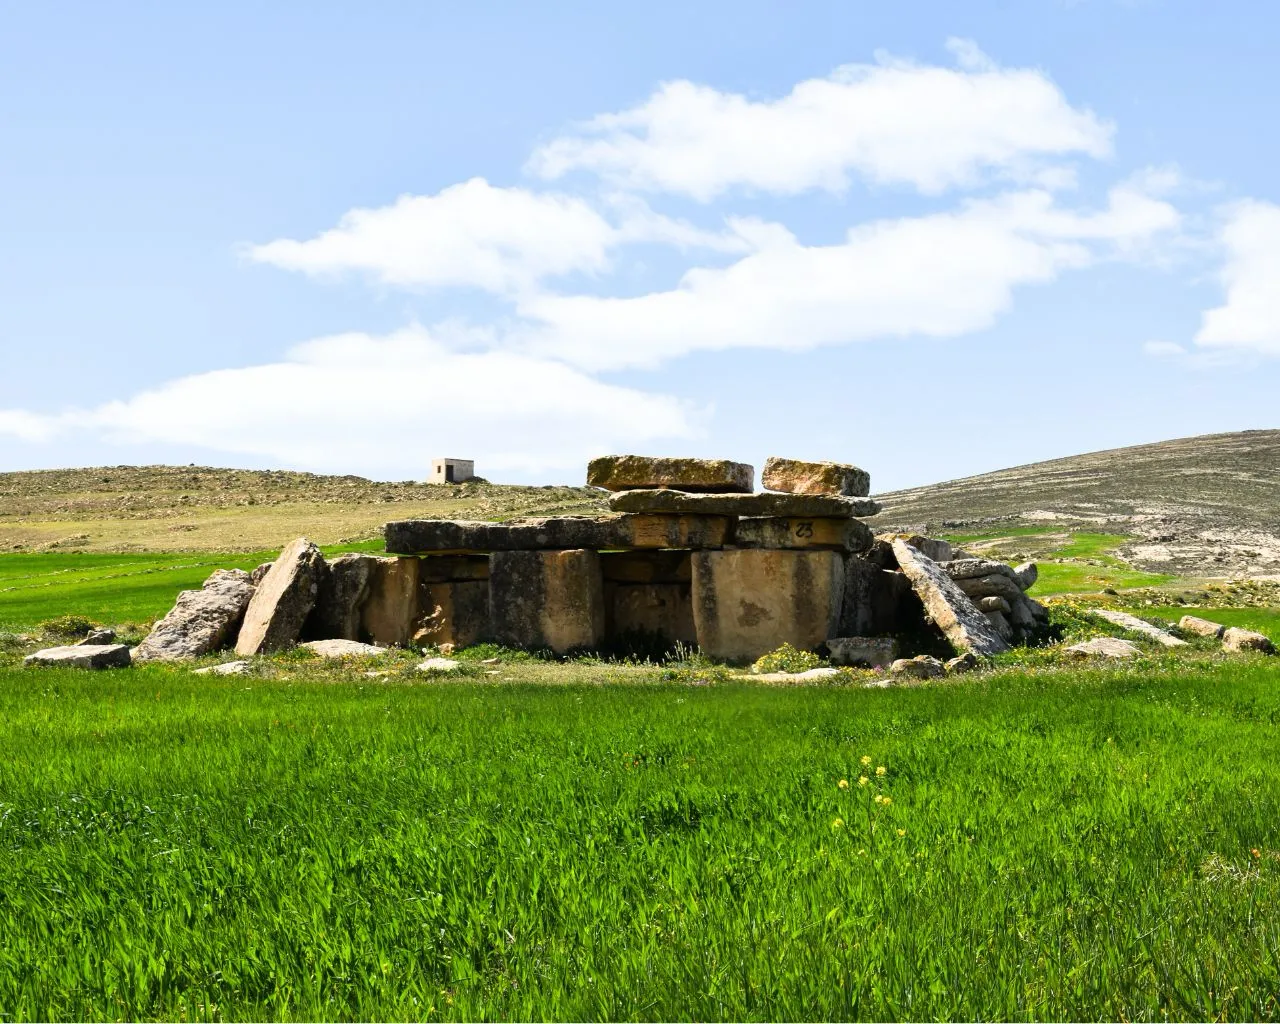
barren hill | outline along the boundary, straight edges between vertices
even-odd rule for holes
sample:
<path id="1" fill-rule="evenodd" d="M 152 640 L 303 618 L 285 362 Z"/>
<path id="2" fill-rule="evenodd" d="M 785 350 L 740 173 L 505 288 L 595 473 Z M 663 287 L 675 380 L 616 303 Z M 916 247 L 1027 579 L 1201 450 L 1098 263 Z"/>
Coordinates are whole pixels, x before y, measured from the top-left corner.
<path id="1" fill-rule="evenodd" d="M 878 529 L 909 528 L 935 532 L 961 532 L 1037 526 L 1103 530 L 1133 538 L 1120 552 L 1135 565 L 1147 570 L 1208 576 L 1280 574 L 1280 429 L 1199 436 L 1053 460 L 877 496 L 886 510 L 869 522 Z"/>

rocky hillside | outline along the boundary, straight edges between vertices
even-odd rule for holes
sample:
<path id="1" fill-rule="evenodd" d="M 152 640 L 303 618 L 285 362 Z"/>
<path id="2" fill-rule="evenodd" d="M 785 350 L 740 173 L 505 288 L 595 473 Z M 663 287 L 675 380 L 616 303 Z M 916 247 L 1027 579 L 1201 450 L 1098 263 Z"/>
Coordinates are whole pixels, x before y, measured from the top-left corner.
<path id="1" fill-rule="evenodd" d="M 1190 576 L 1280 575 L 1280 429 L 1199 436 L 1059 459 L 877 496 L 886 510 L 870 522 L 878 529 L 907 528 L 935 533 L 992 531 L 1042 525 L 1049 529 L 1087 529 L 1125 535 L 1132 539 L 1119 553 L 1138 568 Z"/>

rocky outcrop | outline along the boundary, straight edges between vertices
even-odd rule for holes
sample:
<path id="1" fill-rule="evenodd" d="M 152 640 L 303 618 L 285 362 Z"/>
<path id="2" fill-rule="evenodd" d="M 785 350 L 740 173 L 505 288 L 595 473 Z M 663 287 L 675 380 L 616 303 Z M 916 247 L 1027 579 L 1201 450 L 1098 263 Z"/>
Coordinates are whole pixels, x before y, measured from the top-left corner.
<path id="1" fill-rule="evenodd" d="M 901 539 L 893 542 L 893 551 L 900 567 L 923 604 L 927 615 L 959 652 L 970 651 L 979 656 L 989 656 L 1008 650 L 1008 645 L 966 595 L 939 565 Z"/>
<path id="2" fill-rule="evenodd" d="M 829 462 L 810 462 L 769 456 L 764 466 L 762 476 L 762 485 L 767 490 L 797 494 L 824 494 L 857 497 L 866 497 L 870 492 L 870 475 L 865 471 L 852 465 Z"/>
<path id="3" fill-rule="evenodd" d="M 640 489 L 668 488 L 691 492 L 751 492 L 754 482 L 754 468 L 748 464 L 715 459 L 649 457 L 629 455 L 598 457 L 588 464 L 586 484 L 612 491 Z"/>
<path id="4" fill-rule="evenodd" d="M 255 590 L 249 573 L 236 569 L 216 570 L 209 576 L 200 590 L 184 591 L 179 594 L 174 606 L 154 627 L 133 653 L 134 660 L 141 662 L 189 660 L 223 649 L 233 642 Z"/>
<path id="5" fill-rule="evenodd" d="M 285 548 L 255 590 L 247 608 L 236 644 L 237 655 L 246 656 L 284 649 L 298 641 L 303 626 L 316 602 L 326 567 L 319 549 L 306 538 L 298 538 Z"/>
<path id="6" fill-rule="evenodd" d="M 695 494 L 672 490 L 635 490 L 614 494 L 609 499 L 609 508 L 618 512 L 733 516 L 738 517 L 839 518 L 872 516 L 880 510 L 879 504 L 871 498 L 853 498 L 830 495 L 798 495 L 774 493 L 739 494 Z"/>
<path id="7" fill-rule="evenodd" d="M 92 645 L 78 644 L 40 650 L 24 658 L 24 664 L 32 666 L 85 668 L 91 669 L 124 668 L 131 664 L 130 648 L 122 644 Z"/>

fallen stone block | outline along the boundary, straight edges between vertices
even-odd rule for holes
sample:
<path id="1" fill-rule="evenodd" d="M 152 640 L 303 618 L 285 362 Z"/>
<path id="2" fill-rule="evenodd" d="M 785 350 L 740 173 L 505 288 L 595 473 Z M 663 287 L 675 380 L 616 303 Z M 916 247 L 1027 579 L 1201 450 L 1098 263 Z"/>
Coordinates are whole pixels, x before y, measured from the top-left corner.
<path id="1" fill-rule="evenodd" d="M 606 583 L 606 632 L 610 635 L 637 633 L 656 634 L 672 642 L 697 643 L 690 583 L 634 584 Z"/>
<path id="2" fill-rule="evenodd" d="M 461 667 L 461 663 L 455 660 L 439 657 L 433 657 L 425 660 L 416 666 L 417 672 L 443 674 L 457 672 Z"/>
<path id="3" fill-rule="evenodd" d="M 1066 647 L 1065 652 L 1079 658 L 1100 657 L 1115 659 L 1128 659 L 1141 654 L 1141 650 L 1133 641 L 1112 637 L 1099 637 Z"/>
<path id="4" fill-rule="evenodd" d="M 599 554 L 589 550 L 494 552 L 490 557 L 489 601 L 493 635 L 498 642 L 510 646 L 533 648 L 549 648 L 557 653 L 598 646 L 604 635 L 603 585 Z"/>
<path id="5" fill-rule="evenodd" d="M 1161 629 L 1130 614 L 1110 609 L 1093 609 L 1093 614 L 1126 630 L 1140 634 L 1166 647 L 1176 647 L 1187 646 L 1186 642 Z"/>
<path id="6" fill-rule="evenodd" d="M 410 520 L 387 523 L 384 532 L 387 551 L 399 555 L 538 550 L 699 549 L 712 549 L 724 546 L 731 521 L 725 515 L 642 514 L 599 517 L 564 517 L 518 520 L 506 523 L 479 521 Z"/>
<path id="7" fill-rule="evenodd" d="M 247 608 L 235 647 L 237 655 L 246 656 L 284 649 L 298 640 L 303 626 L 317 599 L 326 566 L 318 548 L 305 538 L 299 538 L 286 546 L 255 590 Z"/>
<path id="8" fill-rule="evenodd" d="M 358 640 L 360 635 L 361 615 L 381 560 L 375 555 L 349 553 L 338 556 L 330 562 L 320 586 L 315 606 L 303 630 L 304 636 L 316 639 L 333 639 Z"/>
<path id="9" fill-rule="evenodd" d="M 1224 650 L 1235 653 L 1250 651 L 1273 655 L 1277 651 L 1272 641 L 1262 633 L 1238 627 L 1226 628 L 1222 636 L 1222 641 Z"/>
<path id="10" fill-rule="evenodd" d="M 976 602 L 978 608 L 985 613 L 994 612 L 999 612 L 1007 614 L 1012 613 L 1012 608 L 1009 602 L 1006 598 L 999 596 L 993 595 L 984 597 L 978 598 Z"/>
<path id="11" fill-rule="evenodd" d="M 491 631 L 489 604 L 489 583 L 487 579 L 433 583 L 425 584 L 422 589 L 422 614 L 412 638 L 415 642 L 423 645 L 467 647 L 476 643 L 489 635 Z"/>
<path id="12" fill-rule="evenodd" d="M 833 665 L 863 668 L 889 667 L 898 657 L 898 642 L 890 637 L 839 637 L 826 640 L 830 659 Z"/>
<path id="13" fill-rule="evenodd" d="M 738 547 L 782 549 L 813 549 L 824 548 L 858 553 L 869 548 L 873 541 L 869 528 L 858 519 L 848 518 L 763 518 L 749 517 L 738 519 L 732 531 L 732 543 Z"/>
<path id="14" fill-rule="evenodd" d="M 609 497 L 609 507 L 615 512 L 732 516 L 739 517 L 822 518 L 842 518 L 872 516 L 880 511 L 879 503 L 870 498 L 854 498 L 829 495 L 799 495 L 775 493 L 735 494 L 695 494 L 672 490 L 635 490 L 617 493 Z"/>
<path id="15" fill-rule="evenodd" d="M 613 491 L 664 488 L 693 492 L 751 492 L 754 484 L 754 469 L 750 465 L 727 460 L 630 456 L 603 456 L 590 461 L 587 471 L 587 485 Z"/>
<path id="16" fill-rule="evenodd" d="M 1204 637 L 1221 638 L 1225 630 L 1225 626 L 1191 615 L 1185 615 L 1178 622 L 1179 628 L 1185 632 Z"/>
<path id="17" fill-rule="evenodd" d="M 386 648 L 349 639 L 324 639 L 301 643 L 299 647 L 310 651 L 319 657 L 326 659 L 378 656 L 386 653 Z"/>
<path id="18" fill-rule="evenodd" d="M 922 655 L 911 659 L 897 659 L 889 666 L 889 672 L 891 676 L 921 679 L 940 678 L 946 674 L 945 664 L 936 658 L 926 655 Z"/>
<path id="19" fill-rule="evenodd" d="M 230 676 L 247 674 L 251 671 L 252 663 L 246 660 L 236 660 L 193 670 L 193 675 L 221 675 Z"/>
<path id="20" fill-rule="evenodd" d="M 376 558 L 370 576 L 368 594 L 361 607 L 359 633 L 381 646 L 407 646 L 412 639 L 422 615 L 422 594 L 420 582 L 420 558 Z"/>
<path id="21" fill-rule="evenodd" d="M 970 651 L 948 660 L 943 664 L 947 675 L 958 675 L 973 671 L 981 667 L 981 661 Z"/>
<path id="22" fill-rule="evenodd" d="M 844 560 L 838 552 L 742 549 L 710 552 L 695 552 L 692 556 L 692 600 L 697 639 L 700 648 L 711 657 L 729 661 L 752 661 L 786 643 L 802 650 L 813 650 L 833 635 L 839 619 L 844 586 Z"/>
<path id="23" fill-rule="evenodd" d="M 762 476 L 762 484 L 765 489 L 780 492 L 799 494 L 826 494 L 859 497 L 868 496 L 870 489 L 870 475 L 865 471 L 852 465 L 829 462 L 810 462 L 769 456 L 764 466 Z"/>
<path id="24" fill-rule="evenodd" d="M 122 644 L 86 645 L 77 644 L 40 650 L 24 658 L 24 664 L 33 666 L 68 667 L 91 669 L 101 669 L 129 667 L 131 663 L 130 647 Z"/>
<path id="25" fill-rule="evenodd" d="M 993 574 L 985 576 L 955 580 L 956 586 L 974 601 L 991 596 L 1001 597 L 1011 604 L 1019 600 L 1023 595 L 1022 590 L 1011 577 L 1001 574 Z"/>
<path id="26" fill-rule="evenodd" d="M 154 627 L 133 653 L 133 659 L 140 662 L 187 660 L 220 650 L 233 642 L 254 593 L 249 573 L 236 569 L 214 571 L 200 590 L 184 591 L 178 595 L 175 605 Z"/>
<path id="27" fill-rule="evenodd" d="M 958 652 L 970 651 L 980 656 L 989 656 L 1008 650 L 1008 645 L 966 595 L 938 564 L 900 539 L 893 543 L 895 557 L 921 601 L 930 620 L 939 627 Z"/>
<path id="28" fill-rule="evenodd" d="M 1016 581 L 1020 587 L 1024 592 L 1030 589 L 1034 586 L 1038 579 L 1038 567 L 1036 563 L 1032 562 L 1025 562 L 1015 567 L 1014 570 Z"/>

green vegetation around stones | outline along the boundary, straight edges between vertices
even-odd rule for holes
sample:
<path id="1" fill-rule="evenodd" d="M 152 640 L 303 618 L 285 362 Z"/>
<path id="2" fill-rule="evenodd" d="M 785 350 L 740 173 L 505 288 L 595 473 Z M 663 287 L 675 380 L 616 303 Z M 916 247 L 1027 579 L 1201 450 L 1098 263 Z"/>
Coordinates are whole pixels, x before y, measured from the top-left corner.
<path id="1" fill-rule="evenodd" d="M 1273 1018 L 1280 1013 L 1280 677 L 1259 657 L 1205 667 L 1154 664 L 1124 670 L 1004 672 L 943 686 L 891 690 L 669 685 L 657 670 L 522 664 L 477 665 L 466 684 L 390 684 L 295 657 L 277 662 L 277 677 L 210 678 L 163 666 L 104 673 L 0 668 L 0 1004 L 7 1018 L 437 1019 Z M 514 679 L 486 685 L 484 670 Z"/>

